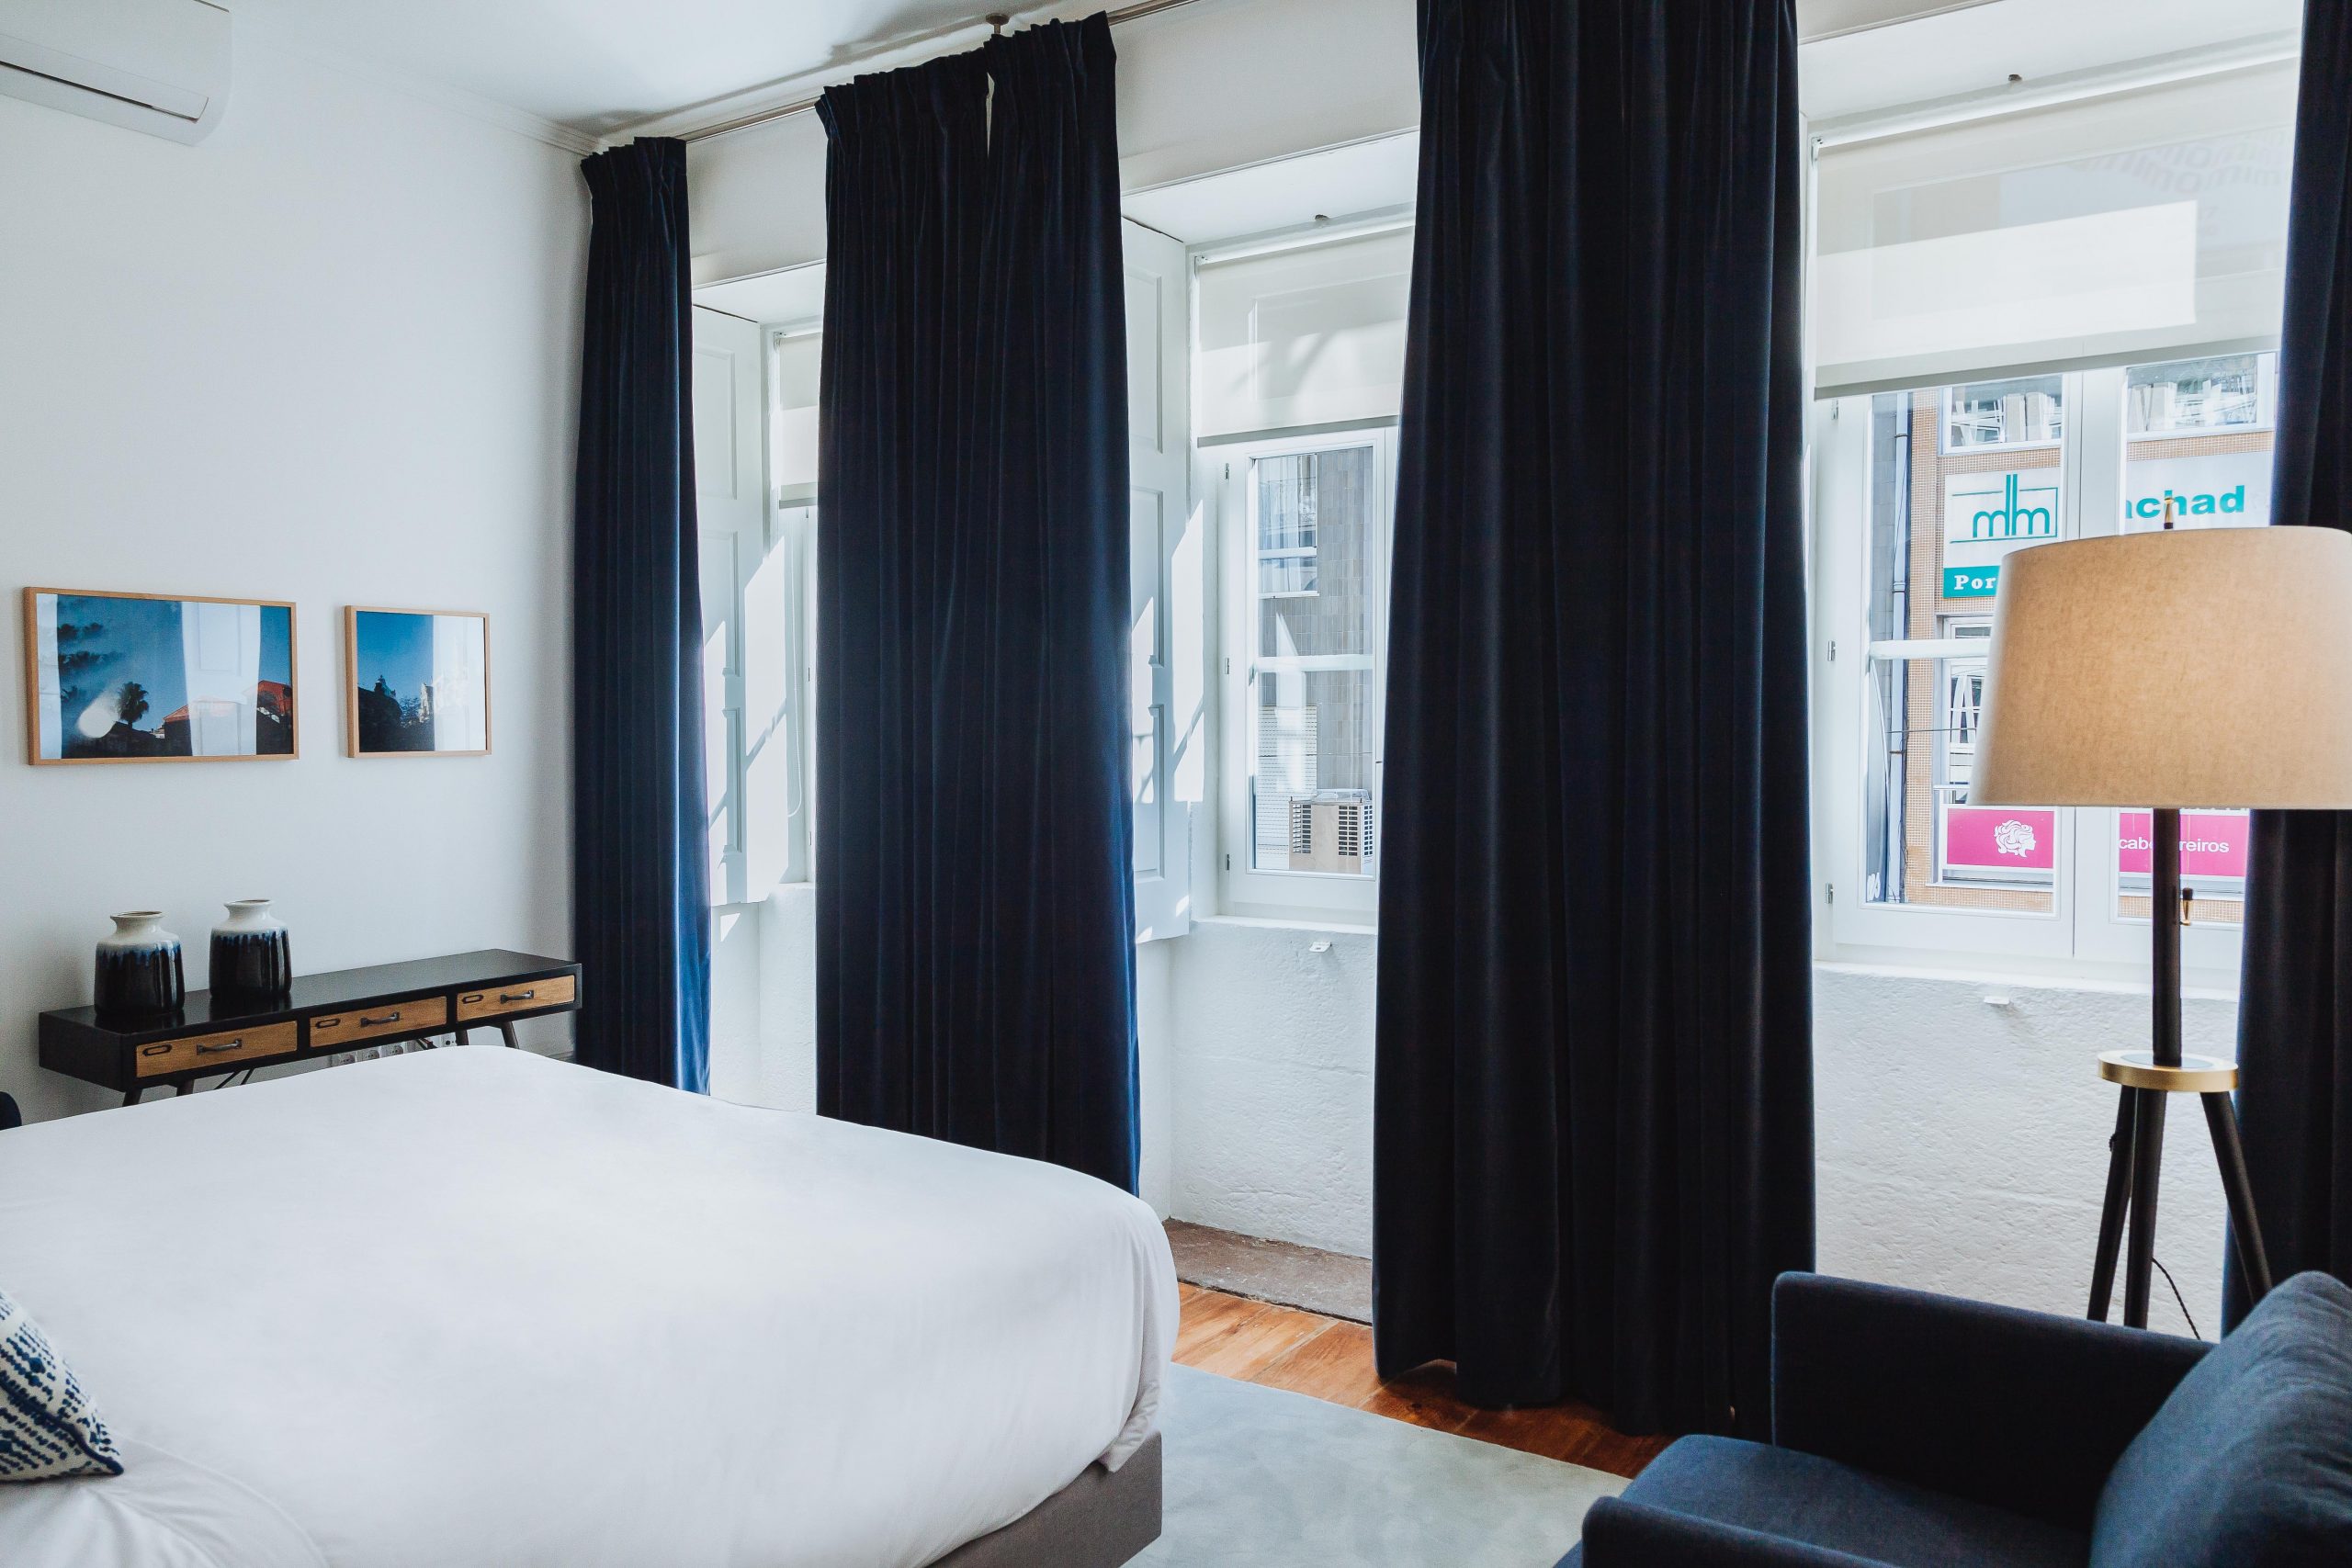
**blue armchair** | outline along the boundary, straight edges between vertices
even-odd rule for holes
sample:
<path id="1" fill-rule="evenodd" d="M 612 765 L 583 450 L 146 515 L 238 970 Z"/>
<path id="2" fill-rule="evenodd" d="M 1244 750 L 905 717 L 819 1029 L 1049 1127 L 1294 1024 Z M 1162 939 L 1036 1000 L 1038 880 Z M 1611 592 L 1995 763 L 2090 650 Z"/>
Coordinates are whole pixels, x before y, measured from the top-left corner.
<path id="1" fill-rule="evenodd" d="M 2306 1273 L 2279 1287 L 2221 1348 L 2188 1339 L 1817 1276 L 1789 1274 L 1775 1285 L 1772 1443 L 1700 1436 L 1677 1440 L 1618 1497 L 1596 1503 L 1562 1568 L 2066 1568 L 2349 1562 L 2352 1550 L 2352 1290 L 2325 1276 Z"/>

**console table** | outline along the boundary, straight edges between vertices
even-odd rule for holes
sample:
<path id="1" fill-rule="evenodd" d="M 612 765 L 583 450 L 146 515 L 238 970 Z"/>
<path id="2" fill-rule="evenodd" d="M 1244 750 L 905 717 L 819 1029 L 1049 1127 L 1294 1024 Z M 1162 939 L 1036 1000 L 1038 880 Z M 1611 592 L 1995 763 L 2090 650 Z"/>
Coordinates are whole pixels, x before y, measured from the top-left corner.
<path id="1" fill-rule="evenodd" d="M 277 1063 L 313 1058 L 358 1046 L 454 1032 L 463 1044 L 473 1028 L 497 1028 L 509 1047 L 516 1044 L 512 1025 L 521 1019 L 578 1010 L 582 972 L 577 963 L 503 950 L 485 951 L 297 977 L 288 995 L 272 1001 L 254 1001 L 192 991 L 172 1014 L 121 1015 L 87 1007 L 42 1012 L 39 1021 L 40 1061 L 49 1069 L 123 1092 L 126 1104 L 136 1103 L 147 1089 L 172 1086 L 185 1095 L 198 1079 Z"/>

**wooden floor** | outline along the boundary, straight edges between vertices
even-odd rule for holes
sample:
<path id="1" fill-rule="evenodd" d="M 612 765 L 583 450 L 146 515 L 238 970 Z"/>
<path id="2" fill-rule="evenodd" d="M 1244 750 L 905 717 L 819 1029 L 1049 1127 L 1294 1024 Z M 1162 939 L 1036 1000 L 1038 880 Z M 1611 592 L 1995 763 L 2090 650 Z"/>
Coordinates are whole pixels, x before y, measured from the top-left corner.
<path id="1" fill-rule="evenodd" d="M 1502 1445 L 1631 1478 L 1670 1439 L 1625 1436 L 1612 1429 L 1600 1411 L 1577 1404 L 1500 1411 L 1478 1409 L 1453 1397 L 1451 1368 L 1437 1364 L 1385 1383 L 1375 1376 L 1371 1330 L 1365 1325 L 1187 1285 L 1180 1286 L 1183 1314 L 1174 1359 L 1182 1365 L 1261 1385 L 1284 1389 L 1389 1417 Z"/>

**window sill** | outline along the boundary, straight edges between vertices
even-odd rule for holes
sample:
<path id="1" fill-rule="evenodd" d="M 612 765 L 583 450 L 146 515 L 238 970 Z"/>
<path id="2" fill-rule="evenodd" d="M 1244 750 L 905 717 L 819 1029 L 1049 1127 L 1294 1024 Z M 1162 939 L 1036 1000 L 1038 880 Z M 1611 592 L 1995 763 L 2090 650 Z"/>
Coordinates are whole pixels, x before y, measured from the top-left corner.
<path id="1" fill-rule="evenodd" d="M 1376 926 L 1367 923 L 1317 917 L 1313 912 L 1302 911 L 1295 914 L 1270 916 L 1221 914 L 1195 918 L 1193 926 L 1259 930 L 1272 930 L 1355 937 L 1377 937 Z"/>
<path id="2" fill-rule="evenodd" d="M 2136 981 L 2115 970 L 2088 964 L 2004 969 L 1990 964 L 1901 963 L 1844 958 L 1815 960 L 1815 974 L 1923 980 L 2016 989 L 2065 990 L 2146 998 L 2151 987 L 2144 975 Z M 2181 992 L 2184 1000 L 2236 1003 L 2240 992 L 2234 986 L 2185 985 Z"/>

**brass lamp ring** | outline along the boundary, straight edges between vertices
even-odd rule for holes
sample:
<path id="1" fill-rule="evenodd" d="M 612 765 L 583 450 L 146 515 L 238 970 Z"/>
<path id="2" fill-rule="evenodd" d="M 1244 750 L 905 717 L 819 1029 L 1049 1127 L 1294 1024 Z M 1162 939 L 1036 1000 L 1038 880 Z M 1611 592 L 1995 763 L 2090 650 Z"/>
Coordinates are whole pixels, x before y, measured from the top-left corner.
<path id="1" fill-rule="evenodd" d="M 2236 1063 L 2214 1057 L 2185 1055 L 2179 1066 L 2161 1066 L 2154 1063 L 2152 1052 L 2145 1050 L 2120 1050 L 2101 1053 L 2098 1059 L 2101 1078 L 2131 1088 L 2178 1093 L 2225 1093 L 2237 1088 L 2238 1071 Z"/>

